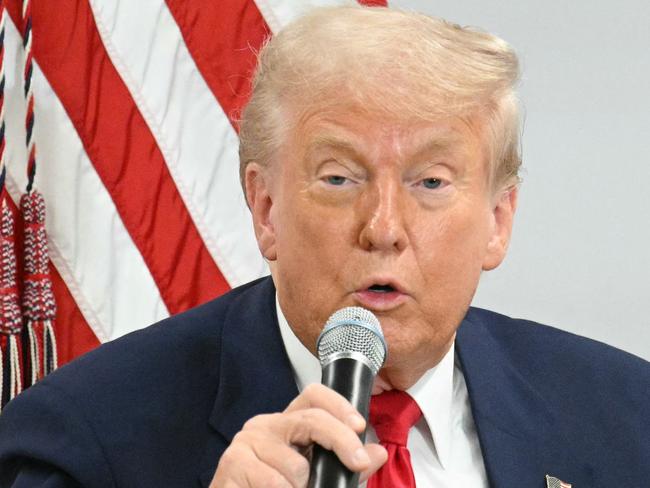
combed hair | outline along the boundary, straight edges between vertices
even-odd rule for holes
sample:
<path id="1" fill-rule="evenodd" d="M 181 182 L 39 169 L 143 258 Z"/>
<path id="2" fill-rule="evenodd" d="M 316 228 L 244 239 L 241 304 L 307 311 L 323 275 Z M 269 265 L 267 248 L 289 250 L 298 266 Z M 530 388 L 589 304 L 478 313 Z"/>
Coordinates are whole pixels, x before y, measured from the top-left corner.
<path id="1" fill-rule="evenodd" d="M 240 119 L 240 176 L 243 182 L 246 165 L 252 161 L 267 165 L 283 142 L 286 133 L 306 114 L 350 104 L 364 111 L 402 121 L 435 121 L 445 117 L 469 117 L 478 114 L 486 121 L 484 133 L 490 154 L 490 184 L 495 190 L 517 185 L 521 160 L 519 142 L 519 105 L 514 89 L 518 79 L 518 59 L 512 48 L 502 39 L 473 28 L 462 27 L 439 18 L 386 8 L 352 6 L 316 9 L 292 23 L 267 42 L 258 54 L 258 66 L 253 79 L 251 97 Z"/>

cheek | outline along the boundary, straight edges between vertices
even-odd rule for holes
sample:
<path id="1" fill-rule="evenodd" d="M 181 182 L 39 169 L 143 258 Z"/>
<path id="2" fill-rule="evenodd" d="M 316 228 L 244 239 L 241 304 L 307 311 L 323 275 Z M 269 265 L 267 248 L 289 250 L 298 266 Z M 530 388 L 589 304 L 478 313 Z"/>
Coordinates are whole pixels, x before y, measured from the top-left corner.
<path id="1" fill-rule="evenodd" d="M 352 255 L 344 216 L 327 211 L 309 202 L 298 198 L 283 210 L 276 231 L 276 241 L 278 258 L 275 263 L 276 271 L 274 277 L 285 315 L 297 335 L 306 347 L 313 349 L 318 335 L 327 319 L 337 307 L 348 305 L 345 301 L 345 280 L 342 275 L 348 267 L 346 262 Z"/>
<path id="2" fill-rule="evenodd" d="M 321 262 L 327 258 L 339 260 L 343 253 L 350 250 L 350 246 L 354 244 L 354 234 L 356 227 L 355 212 L 353 202 L 341 202 L 341 197 L 334 201 L 329 200 L 320 192 L 307 182 L 299 181 L 285 184 L 288 188 L 277 216 L 282 222 L 281 233 L 278 237 L 280 246 L 293 253 L 286 256 L 291 259 L 310 260 Z M 329 261 L 330 266 L 337 261 Z"/>
<path id="3" fill-rule="evenodd" d="M 461 207 L 439 216 L 422 234 L 416 246 L 418 265 L 424 278 L 425 290 L 436 290 L 429 294 L 428 301 L 434 301 L 436 309 L 458 307 L 462 308 L 470 302 L 480 277 L 487 244 L 489 218 L 484 210 L 470 207 Z"/>
<path id="4" fill-rule="evenodd" d="M 477 271 L 480 271 L 482 260 L 487 248 L 489 221 L 488 213 L 482 208 L 477 209 L 473 208 L 461 213 L 455 221 L 450 226 L 448 230 L 448 234 L 453 247 L 457 252 L 459 260 L 467 261 L 467 267 L 476 267 Z"/>
<path id="5" fill-rule="evenodd" d="M 325 296 L 337 281 L 344 263 L 350 255 L 349 228 L 345 215 L 328 209 L 324 209 L 299 195 L 278 211 L 278 224 L 276 228 L 277 263 L 279 274 L 287 281 L 293 296 L 299 295 L 299 300 L 310 300 Z"/>
<path id="6" fill-rule="evenodd" d="M 334 257 L 330 255 L 332 251 L 340 247 L 345 231 L 345 222 L 338 213 L 323 209 L 304 198 L 297 198 L 289 204 L 280 217 L 282 224 L 278 229 L 277 236 L 279 251 L 283 253 L 286 260 L 309 261 L 320 263 Z"/>

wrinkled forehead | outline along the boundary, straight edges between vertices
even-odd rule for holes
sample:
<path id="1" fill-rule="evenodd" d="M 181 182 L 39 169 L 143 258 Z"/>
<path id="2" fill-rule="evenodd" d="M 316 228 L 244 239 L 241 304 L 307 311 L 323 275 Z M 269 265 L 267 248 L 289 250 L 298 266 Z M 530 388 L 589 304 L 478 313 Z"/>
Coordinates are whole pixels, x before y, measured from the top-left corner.
<path id="1" fill-rule="evenodd" d="M 396 154 L 407 158 L 415 155 L 427 153 L 450 153 L 461 154 L 480 147 L 482 156 L 488 155 L 486 121 L 481 111 L 476 110 L 469 113 L 433 116 L 426 119 L 388 112 L 377 107 L 361 106 L 357 103 L 340 101 L 339 103 L 311 107 L 303 106 L 289 108 L 285 113 L 289 117 L 288 130 L 284 138 L 285 146 L 295 153 L 302 155 L 327 150 L 333 150 L 359 158 L 372 153 L 374 149 L 392 147 Z"/>

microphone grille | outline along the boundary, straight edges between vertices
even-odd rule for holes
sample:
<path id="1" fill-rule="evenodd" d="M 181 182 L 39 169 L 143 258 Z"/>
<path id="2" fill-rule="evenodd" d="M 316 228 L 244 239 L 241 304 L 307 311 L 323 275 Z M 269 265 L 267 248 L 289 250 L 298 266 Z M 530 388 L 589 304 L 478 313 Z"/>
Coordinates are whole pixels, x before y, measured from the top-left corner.
<path id="1" fill-rule="evenodd" d="M 317 341 L 317 349 L 322 367 L 337 358 L 355 353 L 363 355 L 374 374 L 378 372 L 386 359 L 387 349 L 379 321 L 373 313 L 361 307 L 345 307 L 331 315 Z"/>

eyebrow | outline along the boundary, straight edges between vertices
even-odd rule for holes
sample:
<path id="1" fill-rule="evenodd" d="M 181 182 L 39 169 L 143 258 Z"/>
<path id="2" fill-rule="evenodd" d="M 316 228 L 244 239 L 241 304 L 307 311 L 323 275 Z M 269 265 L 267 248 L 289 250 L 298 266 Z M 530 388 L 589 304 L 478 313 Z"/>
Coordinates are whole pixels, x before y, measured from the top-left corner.
<path id="1" fill-rule="evenodd" d="M 307 154 L 322 148 L 331 148 L 338 149 L 356 156 L 360 155 L 353 143 L 347 140 L 332 136 L 326 135 L 318 135 L 311 141 L 307 147 Z"/>
<path id="2" fill-rule="evenodd" d="M 427 153 L 439 152 L 451 149 L 456 144 L 462 140 L 462 138 L 455 134 L 452 135 L 447 135 L 433 139 L 430 139 L 418 146 L 416 151 L 414 151 L 414 156 L 421 155 Z"/>
<path id="3" fill-rule="evenodd" d="M 328 135 L 316 135 L 306 148 L 306 154 L 309 154 L 320 149 L 327 148 L 333 148 L 349 154 L 356 158 L 362 158 L 363 156 L 352 142 L 346 139 Z M 456 144 L 462 141 L 462 137 L 455 133 L 443 135 L 425 140 L 409 157 L 417 157 L 427 153 L 432 153 L 450 150 Z"/>

